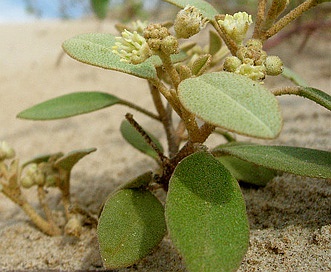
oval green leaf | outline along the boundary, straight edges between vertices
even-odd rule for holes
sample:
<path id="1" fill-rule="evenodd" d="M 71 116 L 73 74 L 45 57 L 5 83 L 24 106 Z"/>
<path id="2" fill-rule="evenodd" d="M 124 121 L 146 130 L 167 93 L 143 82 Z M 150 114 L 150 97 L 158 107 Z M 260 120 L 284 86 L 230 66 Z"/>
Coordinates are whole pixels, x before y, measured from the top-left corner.
<path id="1" fill-rule="evenodd" d="M 151 79 L 156 77 L 156 71 L 154 65 L 150 62 L 146 61 L 143 63 L 135 65 L 121 61 L 120 56 L 112 52 L 112 48 L 115 44 L 116 40 L 114 35 L 102 33 L 90 33 L 88 34 L 81 34 L 65 41 L 62 46 L 65 52 L 70 56 L 78 61 L 102 68 L 114 70 L 137 76 L 142 78 Z"/>
<path id="2" fill-rule="evenodd" d="M 18 118 L 34 120 L 50 120 L 66 118 L 94 111 L 108 107 L 121 102 L 121 100 L 115 96 L 106 93 L 98 92 L 76 92 L 69 94 L 65 95 L 54 98 L 36 105 L 21 112 L 17 116 Z"/>
<path id="3" fill-rule="evenodd" d="M 164 208 L 157 198 L 150 192 L 145 190 L 125 189 L 115 192 L 106 202 L 100 217 L 97 231 L 101 256 L 106 267 L 110 269 L 125 267 L 132 265 L 150 253 L 160 242 L 164 236 L 166 231 L 166 227 L 164 215 Z"/>
<path id="4" fill-rule="evenodd" d="M 156 151 L 148 144 L 144 138 L 127 120 L 123 120 L 121 124 L 120 129 L 122 135 L 124 139 L 134 147 L 143 153 L 155 159 L 158 159 L 159 157 Z M 146 131 L 145 131 L 147 134 L 152 140 L 160 151 L 163 152 L 163 148 L 162 146 L 155 136 L 150 133 Z"/>
<path id="5" fill-rule="evenodd" d="M 302 176 L 327 179 L 331 178 L 331 152 L 306 148 L 283 146 L 269 146 L 246 144 L 239 145 L 220 147 L 215 150 L 221 154 L 231 155 L 243 160 L 265 167 Z"/>
<path id="6" fill-rule="evenodd" d="M 188 5 L 196 7 L 200 11 L 203 16 L 204 17 L 209 19 L 210 20 L 214 20 L 214 17 L 220 13 L 210 4 L 206 1 L 200 0 L 165 0 L 165 2 L 167 2 L 181 8 L 185 8 Z"/>
<path id="7" fill-rule="evenodd" d="M 72 151 L 56 160 L 54 165 L 59 168 L 61 168 L 69 172 L 70 172 L 74 165 L 81 159 L 87 155 L 98 150 L 95 148 L 90 148 L 88 149 L 84 149 L 76 150 Z"/>
<path id="8" fill-rule="evenodd" d="M 260 138 L 274 138 L 278 136 L 282 127 L 282 120 L 277 99 L 267 90 L 260 84 L 244 76 L 227 72 L 218 72 L 201 75 L 202 76 L 185 80 L 179 85 L 179 99 L 187 110 L 195 114 L 203 120 L 216 126 L 244 135 Z"/>
<path id="9" fill-rule="evenodd" d="M 246 213 L 245 203 L 238 183 L 228 170 L 209 153 L 201 152 L 189 156 L 180 162 L 174 172 L 170 181 L 166 204 L 166 218 L 169 234 L 175 246 L 182 255 L 189 271 L 193 272 L 197 271 L 235 271 L 239 267 L 248 247 L 249 235 L 248 219 Z"/>

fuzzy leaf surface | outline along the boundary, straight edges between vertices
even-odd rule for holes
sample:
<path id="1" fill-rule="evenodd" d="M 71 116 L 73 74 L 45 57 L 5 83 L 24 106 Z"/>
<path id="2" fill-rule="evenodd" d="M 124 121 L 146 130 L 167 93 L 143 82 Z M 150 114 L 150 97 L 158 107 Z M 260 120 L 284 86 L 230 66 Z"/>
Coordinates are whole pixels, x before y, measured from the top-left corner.
<path id="1" fill-rule="evenodd" d="M 182 160 L 175 169 L 170 181 L 166 204 L 166 218 L 169 234 L 175 246 L 183 256 L 188 270 L 193 272 L 204 271 L 235 271 L 239 267 L 248 247 L 249 235 L 249 230 L 244 199 L 237 181 L 226 168 L 209 153 L 201 152 L 189 156 Z"/>
<path id="2" fill-rule="evenodd" d="M 135 65 L 121 61 L 120 56 L 112 52 L 112 48 L 115 44 L 116 40 L 114 35 L 102 33 L 90 33 L 88 34 L 81 34 L 65 41 L 62 46 L 65 52 L 71 57 L 81 62 L 102 68 L 114 70 L 137 76 L 142 78 L 151 79 L 156 77 L 156 70 L 151 62 L 145 62 Z"/>
<path id="3" fill-rule="evenodd" d="M 134 147 L 140 151 L 151 157 L 155 159 L 158 159 L 158 155 L 156 151 L 147 143 L 142 135 L 126 120 L 124 120 L 121 124 L 120 130 L 122 135 L 124 139 Z M 156 145 L 161 152 L 163 152 L 163 148 L 162 146 L 155 136 L 148 132 L 146 132 Z"/>
<path id="4" fill-rule="evenodd" d="M 210 73 L 194 78 L 190 78 L 181 82 L 179 86 L 179 99 L 187 110 L 195 114 L 203 120 L 216 126 L 244 135 L 261 138 L 275 138 L 279 134 L 282 127 L 282 120 L 277 99 L 271 93 L 258 83 L 244 76 L 227 72 L 218 72 L 214 73 Z"/>
<path id="5" fill-rule="evenodd" d="M 98 92 L 77 92 L 57 97 L 46 101 L 31 107 L 21 112 L 17 116 L 18 118 L 34 120 L 50 120 L 66 118 L 78 115 L 87 113 L 105 108 L 121 102 L 121 100 L 115 96 L 106 93 Z"/>
<path id="6" fill-rule="evenodd" d="M 238 145 L 222 147 L 217 149 L 221 154 L 225 154 L 237 157 L 238 158 L 265 167 L 302 176 L 327 179 L 331 177 L 331 152 L 313 149 L 287 146 L 270 146 L 246 144 Z"/>
<path id="7" fill-rule="evenodd" d="M 166 231 L 166 227 L 164 215 L 164 208 L 157 198 L 150 192 L 146 190 L 126 189 L 118 191 L 109 198 L 106 202 L 100 217 L 97 231 L 101 255 L 105 266 L 109 269 L 115 269 L 132 265 L 150 253 L 160 242 L 164 236 Z"/>

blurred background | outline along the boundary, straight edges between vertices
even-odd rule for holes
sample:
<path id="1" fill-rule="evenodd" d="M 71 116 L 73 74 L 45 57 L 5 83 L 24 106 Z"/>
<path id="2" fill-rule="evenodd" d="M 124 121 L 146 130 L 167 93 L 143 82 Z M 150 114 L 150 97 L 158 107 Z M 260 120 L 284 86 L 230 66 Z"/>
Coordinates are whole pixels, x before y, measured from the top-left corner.
<path id="1" fill-rule="evenodd" d="M 40 20 L 61 20 L 90 18 L 95 17 L 101 21 L 106 20 L 111 20 L 124 23 L 136 19 L 163 22 L 161 21 L 173 20 L 174 16 L 179 9 L 161 0 L 50 0 L 0 0 L 0 23 L 5 23 L 26 22 Z M 302 49 L 310 36 L 317 32 L 324 32 L 323 36 L 330 36 L 326 34 L 331 26 L 331 3 L 325 3 L 313 9 L 306 13 L 300 18 L 278 38 L 278 41 L 266 44 L 266 48 L 276 46 L 281 41 L 294 35 L 301 34 L 305 37 L 300 48 Z M 238 11 L 245 11 L 255 16 L 257 4 L 258 0 L 205 0 L 211 3 L 221 13 L 227 13 L 232 14 Z M 291 0 L 286 12 L 304 2 L 304 0 Z"/>

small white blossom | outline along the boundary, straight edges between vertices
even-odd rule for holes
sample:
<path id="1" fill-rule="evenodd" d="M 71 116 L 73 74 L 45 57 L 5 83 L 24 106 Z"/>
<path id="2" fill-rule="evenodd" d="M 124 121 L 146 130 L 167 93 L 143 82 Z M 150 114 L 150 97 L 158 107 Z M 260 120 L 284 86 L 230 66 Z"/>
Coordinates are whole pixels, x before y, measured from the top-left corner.
<path id="1" fill-rule="evenodd" d="M 177 15 L 174 24 L 174 29 L 176 33 L 177 38 L 184 38 L 186 39 L 198 33 L 204 28 L 205 28 L 208 22 L 208 19 L 204 18 L 197 8 L 193 6 L 187 5 L 184 9 L 180 10 Z"/>
<path id="2" fill-rule="evenodd" d="M 219 25 L 223 26 L 227 33 L 238 45 L 242 44 L 243 41 L 245 37 L 250 24 L 252 24 L 252 17 L 245 12 L 239 12 L 232 15 L 234 16 L 226 14 L 224 18 L 224 19 L 218 21 Z"/>
<path id="3" fill-rule="evenodd" d="M 136 31 L 131 32 L 127 30 L 124 30 L 121 37 L 116 37 L 117 41 L 113 47 L 113 52 L 121 57 L 121 61 L 130 63 L 135 64 L 139 64 L 143 62 L 152 55 L 152 53 L 144 37 L 142 36 Z"/>
<path id="4" fill-rule="evenodd" d="M 264 79 L 266 74 L 266 70 L 265 66 L 261 65 L 262 66 L 256 66 L 248 64 L 242 64 L 236 69 L 235 73 L 247 76 L 248 77 L 255 81 L 260 81 Z"/>

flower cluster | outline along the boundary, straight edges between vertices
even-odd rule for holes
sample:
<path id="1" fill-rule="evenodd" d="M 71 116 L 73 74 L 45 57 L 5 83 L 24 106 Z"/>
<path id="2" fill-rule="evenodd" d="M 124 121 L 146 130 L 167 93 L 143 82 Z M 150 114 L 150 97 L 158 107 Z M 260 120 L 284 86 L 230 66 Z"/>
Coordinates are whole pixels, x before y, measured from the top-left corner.
<path id="1" fill-rule="evenodd" d="M 113 47 L 113 52 L 121 57 L 121 61 L 128 62 L 134 64 L 139 64 L 143 62 L 152 55 L 152 53 L 145 39 L 136 31 L 131 32 L 125 29 L 122 33 L 122 37 L 116 37 L 117 41 Z"/>
<path id="2" fill-rule="evenodd" d="M 251 39 L 247 41 L 246 45 L 239 48 L 237 52 L 237 56 L 232 56 L 226 58 L 223 66 L 224 70 L 247 76 L 248 77 L 256 81 L 260 81 L 264 79 L 266 75 L 278 75 L 282 73 L 283 64 L 279 57 L 275 56 L 267 56 L 267 54 L 262 48 L 262 41 L 254 39 Z"/>

